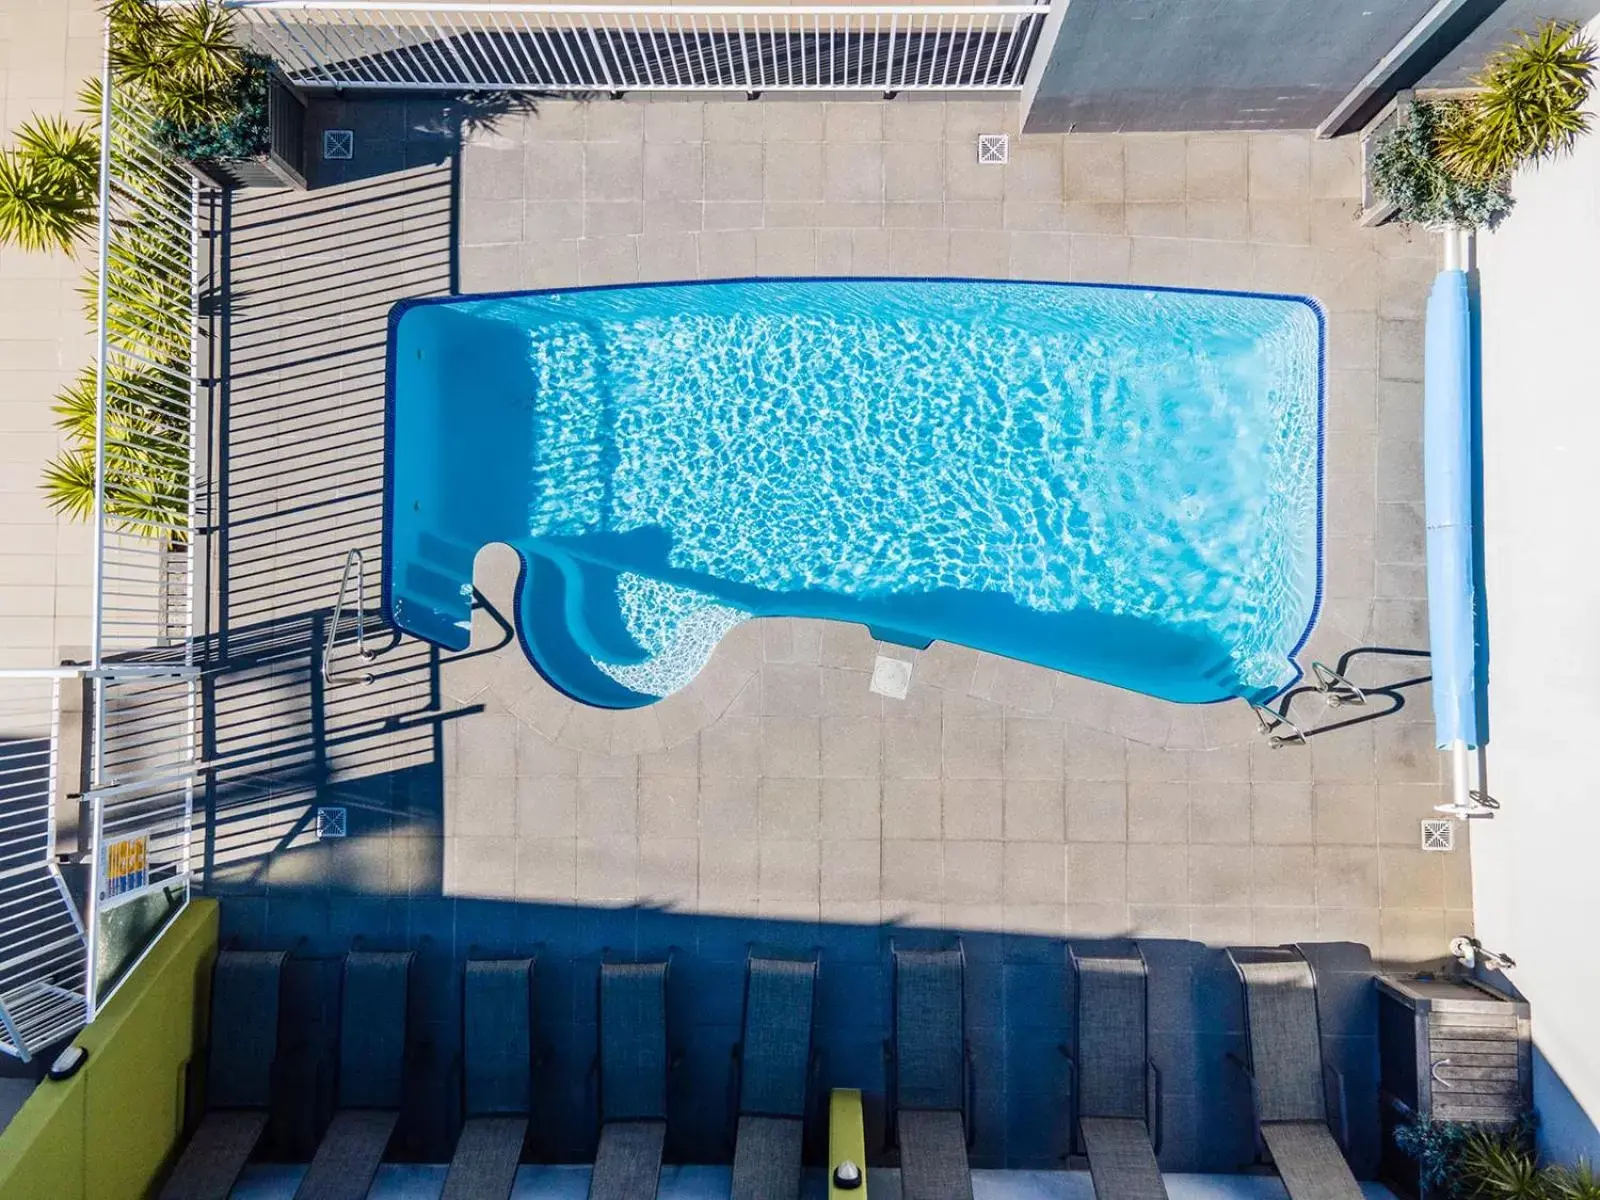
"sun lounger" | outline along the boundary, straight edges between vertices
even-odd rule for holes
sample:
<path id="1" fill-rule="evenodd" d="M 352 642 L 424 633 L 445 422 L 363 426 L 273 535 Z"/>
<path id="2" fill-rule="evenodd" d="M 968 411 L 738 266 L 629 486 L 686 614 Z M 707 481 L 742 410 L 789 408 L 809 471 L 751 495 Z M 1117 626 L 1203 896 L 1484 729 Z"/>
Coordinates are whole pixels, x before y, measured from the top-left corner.
<path id="1" fill-rule="evenodd" d="M 1159 1091 L 1151 1087 L 1155 1076 L 1147 1052 L 1147 966 L 1137 946 L 1122 951 L 1098 949 L 1081 954 L 1069 945 L 1068 953 L 1077 983 L 1076 1053 L 1073 1059 L 1075 1127 L 1089 1161 L 1092 1181 L 1098 1200 L 1166 1200 L 1167 1195 L 1151 1141 L 1151 1113 L 1159 1110 Z"/>
<path id="2" fill-rule="evenodd" d="M 891 1055 L 895 1133 L 900 1153 L 902 1200 L 973 1200 L 972 1184 L 967 1156 L 968 1074 L 964 1014 L 964 955 L 959 945 L 951 951 L 894 950 L 894 1029 Z"/>
<path id="3" fill-rule="evenodd" d="M 799 1195 L 808 1081 L 811 1068 L 812 1018 L 816 962 L 751 957 L 748 963 L 743 1036 L 739 1058 L 739 1110 L 731 1188 L 731 1200 L 795 1200 Z"/>
<path id="4" fill-rule="evenodd" d="M 266 1126 L 271 1102 L 271 1084 L 277 1045 L 280 989 L 285 952 L 225 951 L 219 953 L 212 977 L 210 1036 L 207 1061 L 207 1113 L 189 1140 L 160 1195 L 161 1200 L 226 1200 Z"/>
<path id="5" fill-rule="evenodd" d="M 468 961 L 463 982 L 463 1107 L 465 1122 L 450 1163 L 441 1200 L 506 1200 L 511 1194 L 527 1133 L 532 1093 L 532 991 L 534 959 Z"/>
<path id="6" fill-rule="evenodd" d="M 1327 1077 L 1323 1062 L 1314 970 L 1298 951 L 1288 948 L 1230 948 L 1227 952 L 1243 986 L 1248 1060 L 1240 1064 L 1250 1079 L 1258 1135 L 1293 1200 L 1359 1200 L 1361 1192 L 1328 1124 Z M 1342 1082 L 1334 1072 L 1331 1081 L 1342 1090 Z"/>
<path id="7" fill-rule="evenodd" d="M 295 1195 L 296 1200 L 364 1200 L 397 1123 L 402 1098 L 406 1043 L 409 977 L 412 953 L 352 952 L 346 958 L 343 981 L 336 1112 Z"/>
<path id="8" fill-rule="evenodd" d="M 593 1200 L 649 1200 L 656 1196 L 665 1141 L 668 1058 L 665 1005 L 667 962 L 634 964 L 603 964 L 600 971 L 599 1012 L 600 1139 L 588 1195 Z"/>

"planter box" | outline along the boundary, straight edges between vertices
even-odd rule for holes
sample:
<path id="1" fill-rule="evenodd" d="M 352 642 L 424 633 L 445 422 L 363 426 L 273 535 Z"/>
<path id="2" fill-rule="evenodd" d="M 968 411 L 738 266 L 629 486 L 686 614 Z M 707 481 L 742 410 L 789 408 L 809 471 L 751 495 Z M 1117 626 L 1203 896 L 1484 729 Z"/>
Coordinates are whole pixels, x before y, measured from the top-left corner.
<path id="1" fill-rule="evenodd" d="M 268 88 L 268 118 L 269 144 L 266 152 L 253 158 L 184 163 L 185 167 L 204 182 L 217 188 L 291 188 L 304 191 L 308 184 L 305 177 L 306 155 L 305 139 L 306 105 L 304 97 L 274 73 Z"/>
<path id="2" fill-rule="evenodd" d="M 1362 177 L 1361 209 L 1358 222 L 1361 226 L 1368 227 L 1380 225 L 1391 219 L 1397 210 L 1394 205 L 1377 194 L 1372 177 L 1372 163 L 1376 149 L 1385 135 L 1401 126 L 1406 119 L 1415 94 L 1409 90 L 1401 90 L 1360 134 Z"/>

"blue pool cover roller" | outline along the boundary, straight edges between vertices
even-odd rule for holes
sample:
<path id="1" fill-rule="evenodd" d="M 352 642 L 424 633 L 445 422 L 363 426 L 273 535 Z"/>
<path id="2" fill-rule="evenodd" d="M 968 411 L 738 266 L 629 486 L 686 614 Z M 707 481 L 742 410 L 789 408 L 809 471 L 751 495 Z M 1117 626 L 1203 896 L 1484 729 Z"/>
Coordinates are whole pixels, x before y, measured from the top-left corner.
<path id="1" fill-rule="evenodd" d="M 1438 274 L 1429 299 L 1426 322 L 1424 427 L 1426 548 L 1430 638 L 1437 745 L 1441 750 L 1461 743 L 1470 748 L 1478 746 L 1473 563 L 1471 419 L 1471 339 L 1470 304 L 1466 272 L 1448 268 Z"/>

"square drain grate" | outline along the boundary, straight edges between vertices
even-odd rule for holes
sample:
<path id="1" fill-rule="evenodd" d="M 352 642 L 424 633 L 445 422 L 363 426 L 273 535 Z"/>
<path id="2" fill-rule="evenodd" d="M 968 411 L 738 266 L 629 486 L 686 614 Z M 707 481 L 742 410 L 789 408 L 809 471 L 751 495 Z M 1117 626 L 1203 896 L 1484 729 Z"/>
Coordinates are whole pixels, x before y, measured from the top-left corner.
<path id="1" fill-rule="evenodd" d="M 347 811 L 345 807 L 318 807 L 316 811 L 317 831 L 317 839 L 342 838 L 347 835 Z"/>
<path id="2" fill-rule="evenodd" d="M 1002 165 L 1008 163 L 1009 151 L 1009 135 L 1004 133 L 995 133 L 991 134 L 979 134 L 977 144 L 978 163 L 984 165 Z"/>
<path id="3" fill-rule="evenodd" d="M 1455 821 L 1448 819 L 1425 819 L 1420 822 L 1421 828 L 1421 850 L 1432 852 L 1449 852 L 1455 850 Z"/>
<path id="4" fill-rule="evenodd" d="M 322 157 L 326 160 L 351 160 L 353 156 L 353 131 L 345 129 L 329 129 L 322 132 Z"/>

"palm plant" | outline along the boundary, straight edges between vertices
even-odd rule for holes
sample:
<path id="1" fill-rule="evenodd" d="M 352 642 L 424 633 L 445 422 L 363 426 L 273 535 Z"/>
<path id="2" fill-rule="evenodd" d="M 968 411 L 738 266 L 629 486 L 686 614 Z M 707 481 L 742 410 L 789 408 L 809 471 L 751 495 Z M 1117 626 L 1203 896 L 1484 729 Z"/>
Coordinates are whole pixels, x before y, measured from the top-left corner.
<path id="1" fill-rule="evenodd" d="M 1538 1166 L 1532 1149 L 1513 1136 L 1479 1130 L 1466 1139 L 1462 1157 L 1463 1174 L 1469 1182 L 1467 1195 L 1477 1200 L 1550 1200 L 1548 1177 Z"/>
<path id="2" fill-rule="evenodd" d="M 1491 183 L 1508 177 L 1520 164 L 1542 160 L 1569 151 L 1577 138 L 1588 130 L 1590 121 L 1583 107 L 1591 87 L 1597 49 L 1577 25 L 1548 20 L 1492 56 L 1476 81 L 1481 91 L 1467 102 L 1470 119 L 1440 128 L 1437 148 L 1441 162 L 1459 179 Z"/>
<path id="3" fill-rule="evenodd" d="M 1586 1160 L 1573 1167 L 1555 1167 L 1548 1172 L 1552 1195 L 1559 1200 L 1600 1200 L 1600 1179 Z"/>
<path id="4" fill-rule="evenodd" d="M 31 250 L 58 249 L 68 253 L 95 222 L 100 144 L 94 131 L 86 125 L 73 125 L 58 117 L 35 117 L 18 128 L 16 149 L 0 152 L 0 241 Z"/>
<path id="5" fill-rule="evenodd" d="M 187 454 L 182 439 L 181 420 L 187 411 L 187 399 L 163 371 L 142 364 L 135 368 L 112 367 L 107 378 L 104 428 L 106 480 L 105 510 L 112 523 L 126 532 L 163 541 L 181 541 L 188 500 Z M 94 366 L 85 368 L 56 399 L 57 427 L 67 434 L 70 444 L 46 469 L 43 487 L 49 504 L 55 510 L 76 519 L 88 519 L 95 505 L 98 380 Z"/>
<path id="6" fill-rule="evenodd" d="M 159 6 L 151 0 L 112 0 L 108 10 L 111 31 L 110 63 L 119 80 L 137 87 L 152 100 L 160 115 L 182 125 L 223 116 L 220 102 L 241 69 L 240 52 L 231 39 L 226 13 L 215 0 L 205 0 L 186 6 Z"/>

